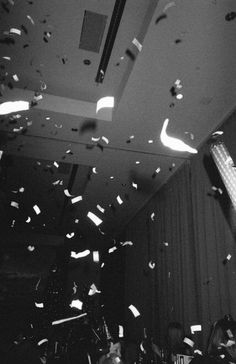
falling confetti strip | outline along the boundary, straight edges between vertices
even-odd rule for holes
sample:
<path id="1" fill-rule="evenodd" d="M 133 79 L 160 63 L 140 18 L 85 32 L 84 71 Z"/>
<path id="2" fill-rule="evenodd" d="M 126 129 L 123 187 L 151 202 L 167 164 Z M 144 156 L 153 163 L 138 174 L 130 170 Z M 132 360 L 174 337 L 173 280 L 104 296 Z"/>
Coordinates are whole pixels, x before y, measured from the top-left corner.
<path id="1" fill-rule="evenodd" d="M 56 168 L 59 168 L 59 165 L 55 160 L 53 164 Z"/>
<path id="2" fill-rule="evenodd" d="M 99 291 L 94 283 L 90 286 L 90 289 L 88 293 L 89 296 L 93 296 L 94 294 L 101 293 L 101 291 Z"/>
<path id="3" fill-rule="evenodd" d="M 35 302 L 35 306 L 38 308 L 44 308 L 44 304 L 43 303 L 39 303 Z"/>
<path id="4" fill-rule="evenodd" d="M 74 195 L 71 195 L 69 191 L 67 190 L 69 189 L 64 189 L 64 194 L 68 197 L 74 197 Z"/>
<path id="5" fill-rule="evenodd" d="M 173 1 L 169 3 L 164 7 L 163 12 L 165 13 L 167 10 L 176 5 L 174 1 Z"/>
<path id="6" fill-rule="evenodd" d="M 126 242 L 121 242 L 119 243 L 123 246 L 128 246 L 126 245 L 133 246 L 133 242 L 131 241 L 124 241 Z"/>
<path id="7" fill-rule="evenodd" d="M 223 260 L 223 264 L 226 265 L 229 260 L 230 262 L 231 257 L 232 258 L 231 254 L 228 254 L 226 258 Z"/>
<path id="8" fill-rule="evenodd" d="M 83 197 L 82 199 L 82 196 L 79 196 L 72 198 L 71 201 L 72 204 L 76 203 L 80 201 L 82 201 Z"/>
<path id="9" fill-rule="evenodd" d="M 100 258 L 99 260 L 99 252 L 97 251 L 93 251 L 93 261 L 95 262 L 99 262 Z"/>
<path id="10" fill-rule="evenodd" d="M 45 343 L 49 341 L 47 340 L 49 339 L 45 338 L 41 340 L 37 343 L 37 346 L 40 346 Z"/>
<path id="11" fill-rule="evenodd" d="M 191 327 L 190 325 L 191 333 L 192 334 L 194 334 L 196 332 L 202 331 L 202 326 L 200 325 L 192 325 Z"/>
<path id="12" fill-rule="evenodd" d="M 68 318 L 57 320 L 53 321 L 52 324 L 52 325 L 56 325 L 67 322 L 81 318 L 87 315 L 87 313 L 83 313 L 83 314 L 76 316 Z"/>
<path id="13" fill-rule="evenodd" d="M 78 299 L 74 300 L 72 300 L 71 304 L 70 302 L 70 307 L 72 308 L 76 308 L 80 310 L 82 310 L 83 304 L 83 302 Z"/>
<path id="14" fill-rule="evenodd" d="M 95 166 L 94 168 L 93 166 L 92 171 L 95 175 L 96 174 L 98 173 Z"/>
<path id="15" fill-rule="evenodd" d="M 121 205 L 122 203 L 123 205 L 123 201 L 119 195 L 116 197 L 117 202 Z"/>
<path id="16" fill-rule="evenodd" d="M 31 221 L 31 217 L 28 217 L 26 221 L 26 223 L 30 223 Z"/>
<path id="17" fill-rule="evenodd" d="M 108 250 L 108 253 L 110 254 L 117 250 L 117 247 L 115 246 L 111 248 Z"/>
<path id="18" fill-rule="evenodd" d="M 132 182 L 132 186 L 136 189 L 138 189 L 138 185 L 136 183 Z"/>
<path id="19" fill-rule="evenodd" d="M 107 144 L 109 144 L 109 139 L 103 136 L 102 137 L 101 139 Z"/>
<path id="20" fill-rule="evenodd" d="M 112 96 L 107 96 L 102 98 L 97 101 L 96 112 L 97 113 L 100 109 L 105 108 L 113 108 L 114 106 L 114 97 Z"/>
<path id="21" fill-rule="evenodd" d="M 90 254 L 90 250 L 87 249 L 81 252 L 77 253 L 73 251 L 71 251 L 71 258 L 77 259 L 85 257 L 89 255 Z"/>
<path id="22" fill-rule="evenodd" d="M 98 142 L 100 139 L 100 137 L 91 137 L 91 140 L 94 142 Z"/>
<path id="23" fill-rule="evenodd" d="M 11 34 L 15 34 L 20 36 L 21 34 L 21 30 L 16 28 L 11 28 L 9 32 Z"/>
<path id="24" fill-rule="evenodd" d="M 92 212 L 88 212 L 87 217 L 93 221 L 96 226 L 99 226 L 103 221 L 93 213 Z"/>
<path id="25" fill-rule="evenodd" d="M 140 313 L 135 306 L 131 304 L 129 307 L 128 307 L 133 314 L 135 318 L 141 315 L 140 314 Z"/>
<path id="26" fill-rule="evenodd" d="M 155 213 L 153 212 L 151 215 L 151 220 L 154 221 L 155 217 Z"/>
<path id="27" fill-rule="evenodd" d="M 34 205 L 33 208 L 36 214 L 39 215 L 41 212 L 40 208 L 36 205 Z"/>
<path id="28" fill-rule="evenodd" d="M 35 250 L 35 247 L 30 245 L 26 248 L 29 249 L 27 250 L 31 252 Z"/>
<path id="29" fill-rule="evenodd" d="M 105 212 L 105 209 L 98 204 L 97 206 L 96 206 L 99 211 L 103 213 Z"/>
<path id="30" fill-rule="evenodd" d="M 67 233 L 66 236 L 69 240 L 70 239 L 74 237 L 75 235 L 75 233 L 73 232 L 69 233 Z"/>
<path id="31" fill-rule="evenodd" d="M 225 133 L 222 131 L 217 131 L 213 133 L 212 132 L 212 136 L 217 136 L 222 135 Z"/>
<path id="32" fill-rule="evenodd" d="M 19 203 L 14 201 L 11 201 L 11 206 L 16 208 L 19 209 Z"/>
<path id="33" fill-rule="evenodd" d="M 132 42 L 137 48 L 140 53 L 142 50 L 142 45 L 135 37 L 132 41 Z"/>
<path id="34" fill-rule="evenodd" d="M 154 263 L 156 262 L 150 261 L 148 264 L 150 269 L 154 269 L 156 264 Z"/>
<path id="35" fill-rule="evenodd" d="M 29 15 L 27 15 L 27 17 L 34 26 L 35 24 L 35 23 L 31 16 Z"/>

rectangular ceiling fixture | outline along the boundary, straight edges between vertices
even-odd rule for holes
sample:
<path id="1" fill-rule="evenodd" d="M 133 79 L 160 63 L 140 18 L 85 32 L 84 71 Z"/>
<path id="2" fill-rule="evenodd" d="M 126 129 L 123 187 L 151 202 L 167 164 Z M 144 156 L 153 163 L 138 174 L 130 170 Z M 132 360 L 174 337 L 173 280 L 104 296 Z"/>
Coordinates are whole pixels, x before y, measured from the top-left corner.
<path id="1" fill-rule="evenodd" d="M 100 14 L 86 10 L 84 13 L 83 23 L 82 28 L 80 39 L 79 48 L 82 49 L 93 52 L 99 53 L 101 44 L 103 37 L 104 32 L 106 25 L 107 20 L 107 16 L 102 14 Z"/>

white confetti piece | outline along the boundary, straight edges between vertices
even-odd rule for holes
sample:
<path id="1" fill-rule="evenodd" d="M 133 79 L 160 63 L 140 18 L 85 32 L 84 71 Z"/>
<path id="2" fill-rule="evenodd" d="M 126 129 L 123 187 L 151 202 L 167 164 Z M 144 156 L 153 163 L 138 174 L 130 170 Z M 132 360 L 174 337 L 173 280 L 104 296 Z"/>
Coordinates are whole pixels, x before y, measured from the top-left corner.
<path id="1" fill-rule="evenodd" d="M 87 217 L 91 220 L 93 221 L 96 226 L 99 226 L 103 221 L 93 213 L 92 212 L 88 212 Z"/>
<path id="2" fill-rule="evenodd" d="M 196 333 L 194 332 L 198 332 L 202 331 L 202 326 L 200 325 L 192 325 L 191 327 L 190 325 L 191 333 L 192 334 Z"/>
<path id="3" fill-rule="evenodd" d="M 99 291 L 94 283 L 90 286 L 90 289 L 88 293 L 89 296 L 92 296 L 97 293 L 101 293 L 101 291 Z"/>
<path id="4" fill-rule="evenodd" d="M 89 255 L 90 254 L 90 250 L 87 249 L 81 252 L 77 253 L 73 251 L 71 251 L 71 258 L 77 259 L 85 257 Z"/>
<path id="5" fill-rule="evenodd" d="M 36 205 L 34 205 L 33 208 L 34 210 L 37 215 L 41 213 L 41 212 L 40 208 Z"/>
<path id="6" fill-rule="evenodd" d="M 0 115 L 5 115 L 11 113 L 20 111 L 29 110 L 29 102 L 25 101 L 9 101 L 0 104 Z"/>
<path id="7" fill-rule="evenodd" d="M 20 36 L 21 34 L 21 30 L 16 28 L 11 28 L 9 32 L 11 34 L 15 34 Z"/>
<path id="8" fill-rule="evenodd" d="M 57 180 L 51 184 L 55 185 L 54 186 L 59 184 L 62 185 L 63 185 L 63 181 L 61 180 Z"/>
<path id="9" fill-rule="evenodd" d="M 140 161 L 136 161 L 135 163 L 136 165 L 140 164 Z"/>
<path id="10" fill-rule="evenodd" d="M 151 215 L 151 220 L 154 221 L 155 215 L 154 211 Z"/>
<path id="11" fill-rule="evenodd" d="M 53 163 L 56 168 L 59 168 L 59 165 L 55 160 L 54 163 Z"/>
<path id="12" fill-rule="evenodd" d="M 77 293 L 77 289 L 78 287 L 74 281 L 73 284 L 73 294 L 76 294 Z"/>
<path id="13" fill-rule="evenodd" d="M 99 262 L 100 258 L 99 257 L 99 252 L 97 251 L 93 251 L 93 261 L 95 262 Z"/>
<path id="14" fill-rule="evenodd" d="M 148 143 L 151 144 L 155 141 L 152 140 L 148 140 Z"/>
<path id="15" fill-rule="evenodd" d="M 72 308 L 76 308 L 80 310 L 82 310 L 83 304 L 83 302 L 78 299 L 74 300 L 72 300 L 71 304 L 70 302 L 70 307 Z"/>
<path id="16" fill-rule="evenodd" d="M 79 223 L 79 219 L 75 219 L 75 223 L 78 224 Z"/>
<path id="17" fill-rule="evenodd" d="M 226 258 L 228 261 L 230 260 L 232 256 L 230 255 L 232 254 L 228 254 Z"/>
<path id="18" fill-rule="evenodd" d="M 133 242 L 130 241 L 127 241 L 119 243 L 123 246 L 128 246 L 126 245 L 133 246 Z"/>
<path id="19" fill-rule="evenodd" d="M 100 139 L 100 137 L 93 137 L 90 139 L 94 142 L 98 142 Z"/>
<path id="20" fill-rule="evenodd" d="M 132 182 L 132 186 L 136 189 L 138 188 L 138 185 L 136 183 Z"/>
<path id="21" fill-rule="evenodd" d="M 99 211 L 103 213 L 105 212 L 105 209 L 98 204 L 97 206 L 96 206 Z"/>
<path id="22" fill-rule="evenodd" d="M 161 171 L 161 168 L 159 166 L 155 171 L 157 174 Z"/>
<path id="23" fill-rule="evenodd" d="M 11 77 L 13 78 L 15 82 L 19 82 L 19 76 L 18 78 L 17 74 L 15 74 Z"/>
<path id="24" fill-rule="evenodd" d="M 194 342 L 190 339 L 187 337 L 186 336 L 183 340 L 183 342 L 190 346 L 190 347 L 194 347 Z"/>
<path id="25" fill-rule="evenodd" d="M 169 244 L 167 244 L 169 243 L 164 241 L 163 244 L 168 247 Z"/>
<path id="26" fill-rule="evenodd" d="M 102 269 L 105 265 L 104 261 L 101 265 L 101 267 Z"/>
<path id="27" fill-rule="evenodd" d="M 11 206 L 16 208 L 19 209 L 19 203 L 14 201 L 11 201 Z"/>
<path id="28" fill-rule="evenodd" d="M 34 21 L 30 15 L 27 15 L 27 17 L 33 25 L 35 25 Z"/>
<path id="29" fill-rule="evenodd" d="M 13 132 L 19 132 L 23 130 L 24 128 L 25 127 L 21 126 L 18 128 L 13 128 Z"/>
<path id="30" fill-rule="evenodd" d="M 45 338 L 41 340 L 37 343 L 37 346 L 40 346 L 45 343 L 49 341 L 47 340 L 49 339 Z"/>
<path id="31" fill-rule="evenodd" d="M 40 94 L 38 95 L 34 95 L 34 99 L 35 101 L 39 101 L 42 100 L 43 96 Z"/>
<path id="32" fill-rule="evenodd" d="M 106 235 L 105 234 L 99 227 L 99 231 L 102 235 Z"/>
<path id="33" fill-rule="evenodd" d="M 4 151 L 0 150 L 0 161 L 2 158 L 3 152 Z"/>
<path id="34" fill-rule="evenodd" d="M 124 329 L 122 325 L 119 325 L 119 338 L 123 338 L 124 336 Z"/>
<path id="35" fill-rule="evenodd" d="M 114 178 L 114 176 L 110 176 L 110 179 L 113 180 Z"/>
<path id="36" fill-rule="evenodd" d="M 107 96 L 102 98 L 97 101 L 96 112 L 97 113 L 100 109 L 105 108 L 113 108 L 114 106 L 114 97 Z"/>
<path id="37" fill-rule="evenodd" d="M 119 195 L 116 197 L 117 202 L 121 205 L 122 203 L 123 205 L 123 201 Z"/>
<path id="38" fill-rule="evenodd" d="M 30 245 L 26 248 L 29 249 L 27 250 L 31 252 L 35 250 L 35 247 Z"/>
<path id="39" fill-rule="evenodd" d="M 73 232 L 69 233 L 67 233 L 66 236 L 69 240 L 70 239 L 74 237 L 75 235 L 75 233 Z"/>
<path id="40" fill-rule="evenodd" d="M 92 171 L 95 175 L 96 174 L 98 173 L 95 166 L 94 168 L 93 166 Z"/>
<path id="41" fill-rule="evenodd" d="M 39 303 L 35 302 L 35 306 L 38 308 L 44 308 L 44 304 L 43 303 Z"/>
<path id="42" fill-rule="evenodd" d="M 156 264 L 154 263 L 156 262 L 150 261 L 149 264 L 148 264 L 150 269 L 154 269 Z"/>
<path id="43" fill-rule="evenodd" d="M 83 314 L 76 316 L 68 318 L 57 320 L 53 321 L 52 324 L 52 325 L 56 325 L 66 322 L 78 319 L 83 317 L 87 315 L 87 313 L 83 313 Z"/>
<path id="44" fill-rule="evenodd" d="M 164 7 L 163 11 L 164 13 L 170 8 L 176 5 L 174 1 L 173 1 L 169 3 Z"/>
<path id="45" fill-rule="evenodd" d="M 109 144 L 109 142 L 108 138 L 104 137 L 105 136 L 102 136 L 102 140 L 107 144 Z"/>
<path id="46" fill-rule="evenodd" d="M 222 131 L 217 131 L 213 133 L 212 132 L 212 136 L 223 135 L 224 132 Z"/>
<path id="47" fill-rule="evenodd" d="M 82 196 L 77 196 L 73 198 L 72 197 L 71 202 L 72 204 L 76 203 L 80 201 L 82 201 L 83 197 L 82 199 Z"/>
<path id="48" fill-rule="evenodd" d="M 74 195 L 71 195 L 69 191 L 67 190 L 69 189 L 64 189 L 64 194 L 68 197 L 74 197 Z"/>
<path id="49" fill-rule="evenodd" d="M 19 190 L 20 193 L 23 193 L 25 191 L 24 187 L 20 187 Z"/>
<path id="50" fill-rule="evenodd" d="M 110 254 L 113 253 L 116 249 L 117 251 L 117 247 L 115 246 L 111 248 L 108 250 L 109 255 Z"/>
<path id="51" fill-rule="evenodd" d="M 177 93 L 176 98 L 179 100 L 183 99 L 183 94 L 178 94 Z"/>
<path id="52" fill-rule="evenodd" d="M 135 37 L 132 41 L 132 42 L 137 48 L 140 53 L 142 50 L 142 45 Z"/>
<path id="53" fill-rule="evenodd" d="M 168 136 L 166 132 L 167 127 L 169 122 L 169 119 L 165 119 L 161 132 L 160 137 L 162 143 L 167 147 L 173 150 L 185 152 L 194 153 L 194 154 L 199 152 L 185 143 L 181 140 L 173 137 Z"/>
<path id="54" fill-rule="evenodd" d="M 3 56 L 2 58 L 9 61 L 11 60 L 11 57 L 7 56 Z"/>
<path id="55" fill-rule="evenodd" d="M 129 307 L 128 307 L 133 314 L 135 318 L 141 315 L 140 314 L 140 313 L 135 306 L 131 304 Z"/>

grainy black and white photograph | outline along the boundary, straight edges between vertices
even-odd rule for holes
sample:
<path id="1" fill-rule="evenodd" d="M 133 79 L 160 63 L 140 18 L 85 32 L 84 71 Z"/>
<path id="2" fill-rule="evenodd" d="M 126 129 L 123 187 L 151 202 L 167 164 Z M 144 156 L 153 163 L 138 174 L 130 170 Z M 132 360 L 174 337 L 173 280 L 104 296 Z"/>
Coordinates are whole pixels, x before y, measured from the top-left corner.
<path id="1" fill-rule="evenodd" d="M 0 364 L 236 364 L 236 0 L 0 0 Z"/>

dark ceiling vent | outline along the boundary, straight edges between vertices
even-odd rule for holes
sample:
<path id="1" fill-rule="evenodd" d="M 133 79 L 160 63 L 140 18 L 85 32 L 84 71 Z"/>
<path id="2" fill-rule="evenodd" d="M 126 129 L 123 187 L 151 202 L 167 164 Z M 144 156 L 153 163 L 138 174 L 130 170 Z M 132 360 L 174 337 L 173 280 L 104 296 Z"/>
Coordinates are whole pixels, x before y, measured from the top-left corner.
<path id="1" fill-rule="evenodd" d="M 107 16 L 86 10 L 84 14 L 82 29 L 79 46 L 80 49 L 84 49 L 85 50 L 94 52 L 99 53 L 102 40 L 107 20 Z"/>
<path id="2" fill-rule="evenodd" d="M 103 52 L 98 70 L 95 80 L 98 83 L 102 83 L 104 79 L 106 71 L 109 61 L 114 44 L 116 36 L 119 26 L 123 13 L 126 2 L 126 0 L 116 0 L 114 8 L 107 35 L 105 43 Z"/>

